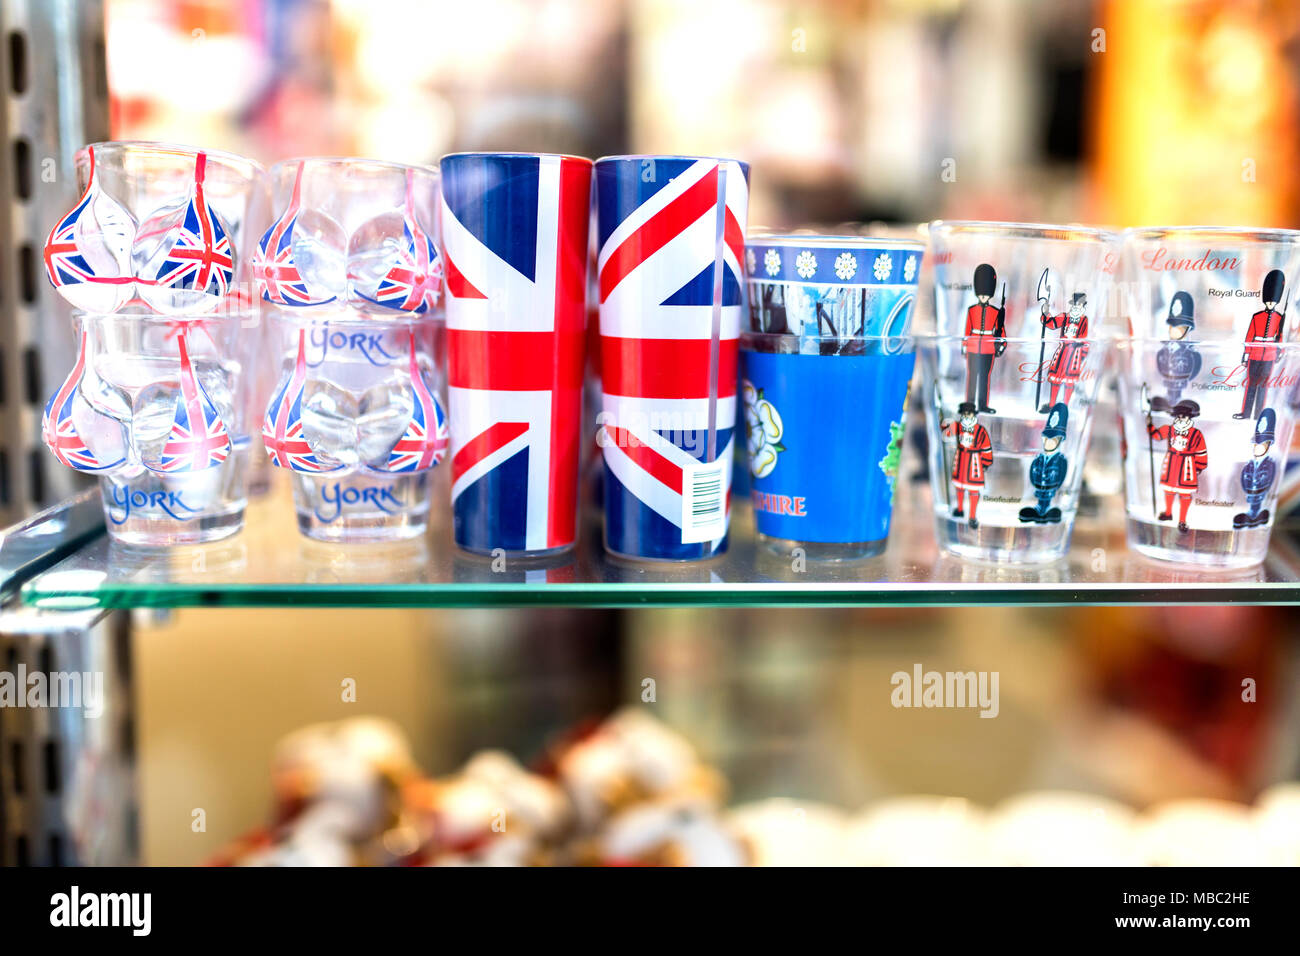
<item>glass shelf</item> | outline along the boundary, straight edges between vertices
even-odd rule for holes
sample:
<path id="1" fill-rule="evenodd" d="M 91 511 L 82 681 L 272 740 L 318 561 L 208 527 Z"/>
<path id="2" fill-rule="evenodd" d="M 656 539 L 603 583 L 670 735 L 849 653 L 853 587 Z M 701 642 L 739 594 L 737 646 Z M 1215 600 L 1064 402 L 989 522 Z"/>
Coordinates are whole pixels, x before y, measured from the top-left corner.
<path id="1" fill-rule="evenodd" d="M 1264 566 L 1237 572 L 1211 572 L 1153 563 L 1127 551 L 1118 512 L 1080 518 L 1067 560 L 1033 569 L 981 565 L 937 553 L 926 491 L 912 488 L 901 490 L 889 549 L 879 558 L 835 565 L 808 561 L 801 571 L 792 556 L 772 553 L 757 543 L 747 504 L 735 509 L 729 552 L 708 562 L 634 567 L 609 559 L 600 546 L 598 527 L 592 521 L 570 560 L 549 564 L 501 563 L 463 553 L 453 546 L 446 507 L 428 538 L 397 545 L 336 545 L 313 542 L 298 535 L 287 485 L 281 482 L 267 495 L 250 503 L 245 531 L 221 543 L 159 551 L 131 550 L 100 536 L 29 579 L 21 590 L 24 603 L 43 608 L 233 606 L 429 606 L 433 607 L 554 606 L 624 607 L 705 605 L 728 606 L 905 606 L 1243 603 L 1300 604 L 1300 528 L 1276 529 L 1272 553 Z"/>

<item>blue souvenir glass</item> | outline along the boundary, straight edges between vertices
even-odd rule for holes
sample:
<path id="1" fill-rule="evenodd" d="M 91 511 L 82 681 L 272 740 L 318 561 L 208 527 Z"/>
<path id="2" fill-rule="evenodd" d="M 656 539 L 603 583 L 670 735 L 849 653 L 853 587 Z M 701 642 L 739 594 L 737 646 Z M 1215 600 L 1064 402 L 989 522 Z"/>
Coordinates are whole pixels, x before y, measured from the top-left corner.
<path id="1" fill-rule="evenodd" d="M 750 332 L 741 337 L 741 391 L 751 482 L 750 498 L 760 541 L 785 555 L 800 547 L 810 559 L 854 559 L 880 554 L 886 546 L 905 425 L 905 412 L 915 356 L 910 338 L 877 336 L 818 340 L 825 352 L 802 352 L 805 343 L 793 335 Z"/>

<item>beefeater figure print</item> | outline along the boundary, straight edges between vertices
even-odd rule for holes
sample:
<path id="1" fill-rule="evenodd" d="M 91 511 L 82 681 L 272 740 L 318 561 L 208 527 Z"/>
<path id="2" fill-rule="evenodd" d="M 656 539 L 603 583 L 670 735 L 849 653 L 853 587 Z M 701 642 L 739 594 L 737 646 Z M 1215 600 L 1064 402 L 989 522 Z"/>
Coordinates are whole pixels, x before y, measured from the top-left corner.
<path id="1" fill-rule="evenodd" d="M 1046 300 L 1041 301 L 1042 322 L 1045 328 L 1059 330 L 1060 341 L 1046 371 L 1050 392 L 1047 402 L 1039 408 L 1040 413 L 1047 414 L 1060 402 L 1069 403 L 1080 376 L 1089 351 L 1088 334 L 1088 319 L 1086 313 L 1086 293 L 1077 292 L 1072 296 L 1068 311 L 1053 315 L 1049 313 Z"/>
<path id="2" fill-rule="evenodd" d="M 977 509 L 985 484 L 987 471 L 994 459 L 990 437 L 986 428 L 977 421 L 977 407 L 969 401 L 959 404 L 957 420 L 941 423 L 943 435 L 954 437 L 956 449 L 951 477 L 957 500 L 951 515 L 958 518 L 965 516 L 965 498 L 969 496 L 970 512 L 968 522 L 972 529 L 978 528 Z"/>
<path id="3" fill-rule="evenodd" d="M 1147 427 L 1151 438 L 1157 441 L 1167 441 L 1168 447 L 1163 459 L 1159 479 L 1160 487 L 1164 494 L 1164 510 L 1156 517 L 1161 521 L 1172 520 L 1174 501 L 1178 501 L 1179 513 L 1178 530 L 1188 532 L 1187 517 L 1192 498 L 1198 488 L 1200 476 L 1208 465 L 1208 449 L 1204 434 L 1191 423 L 1200 413 L 1199 404 L 1186 398 L 1170 408 L 1158 399 L 1151 404 L 1155 410 L 1162 410 L 1163 405 L 1173 418 L 1172 424 L 1155 426 L 1149 411 L 1147 417 Z"/>

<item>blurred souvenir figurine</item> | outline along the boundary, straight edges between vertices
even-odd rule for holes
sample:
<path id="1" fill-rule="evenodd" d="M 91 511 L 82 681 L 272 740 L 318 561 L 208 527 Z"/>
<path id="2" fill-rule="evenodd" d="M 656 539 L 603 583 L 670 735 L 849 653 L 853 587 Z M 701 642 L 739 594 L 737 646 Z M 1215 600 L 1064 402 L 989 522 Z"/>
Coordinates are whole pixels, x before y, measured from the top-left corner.
<path id="1" fill-rule="evenodd" d="M 1253 456 L 1241 469 L 1240 482 L 1247 504 L 1247 512 L 1235 515 L 1233 521 L 1234 529 L 1258 527 L 1269 523 L 1270 511 L 1260 508 L 1275 480 L 1277 472 L 1276 462 L 1268 454 L 1276 437 L 1276 414 L 1272 408 L 1264 408 L 1260 414 L 1255 426 Z"/>
<path id="2" fill-rule="evenodd" d="M 1153 441 L 1168 441 L 1168 449 L 1163 459 L 1160 482 L 1164 495 L 1164 510 L 1157 516 L 1160 521 L 1171 521 L 1174 498 L 1179 500 L 1179 531 L 1188 532 L 1187 515 L 1192 498 L 1198 487 L 1200 474 L 1208 466 L 1208 450 L 1203 433 L 1192 425 L 1192 419 L 1200 414 L 1199 404 L 1191 400 L 1182 400 L 1171 408 L 1164 399 L 1158 397 L 1153 400 L 1146 419 L 1149 436 Z M 1172 425 L 1153 426 L 1151 411 L 1166 411 L 1174 418 Z"/>
<path id="3" fill-rule="evenodd" d="M 1276 308 L 1283 294 L 1286 279 L 1280 270 L 1274 269 L 1267 274 L 1262 285 L 1261 296 L 1264 308 L 1252 316 L 1247 332 L 1242 360 L 1246 368 L 1246 379 L 1242 410 L 1232 416 L 1237 419 L 1254 418 L 1261 413 L 1265 403 L 1266 384 L 1278 355 L 1276 344 L 1281 341 L 1285 320 L 1285 301 L 1280 312 Z"/>
<path id="4" fill-rule="evenodd" d="M 976 403 L 978 413 L 995 413 L 988 405 L 989 385 L 994 357 L 1005 351 L 1005 283 L 1003 287 L 1001 304 L 995 308 L 990 301 L 996 288 L 997 276 L 992 264 L 982 263 L 975 268 L 973 283 L 977 303 L 968 308 L 964 334 L 965 338 L 963 350 L 967 358 L 967 372 L 966 393 L 967 403 Z"/>
<path id="5" fill-rule="evenodd" d="M 1157 368 L 1164 382 L 1166 392 L 1165 396 L 1170 405 L 1178 403 L 1185 385 L 1200 373 L 1202 361 L 1193 344 L 1182 340 L 1195 328 L 1193 300 L 1187 292 L 1180 291 L 1175 294 L 1171 302 L 1166 322 L 1168 329 L 1168 340 L 1156 356 Z"/>
<path id="6" fill-rule="evenodd" d="M 1073 295 L 1067 312 L 1049 315 L 1047 298 L 1040 299 L 1043 327 L 1060 330 L 1060 341 L 1047 371 L 1050 393 L 1047 403 L 1038 408 L 1040 412 L 1046 413 L 1060 401 L 1068 403 L 1072 396 L 1089 351 L 1089 344 L 1085 341 L 1088 334 L 1088 320 L 1085 313 L 1086 293 L 1076 291 Z"/>
<path id="7" fill-rule="evenodd" d="M 978 528 L 976 513 L 980 496 L 983 490 L 986 472 L 993 462 L 992 444 L 987 430 L 977 422 L 977 408 L 970 401 L 961 403 L 958 409 L 958 421 L 941 423 L 943 434 L 955 436 L 956 442 L 956 452 L 952 473 L 952 480 L 956 495 L 956 505 L 952 512 L 954 517 L 964 517 L 964 498 L 969 493 L 970 505 L 969 524 L 971 528 Z"/>
<path id="8" fill-rule="evenodd" d="M 1038 505 L 1022 508 L 1019 515 L 1020 521 L 1028 523 L 1059 523 L 1062 515 L 1060 507 L 1051 507 L 1051 501 L 1066 478 L 1068 463 L 1060 448 L 1065 436 L 1068 422 L 1068 408 L 1064 402 L 1054 404 L 1042 432 L 1042 452 L 1036 456 L 1030 467 L 1029 476 Z"/>

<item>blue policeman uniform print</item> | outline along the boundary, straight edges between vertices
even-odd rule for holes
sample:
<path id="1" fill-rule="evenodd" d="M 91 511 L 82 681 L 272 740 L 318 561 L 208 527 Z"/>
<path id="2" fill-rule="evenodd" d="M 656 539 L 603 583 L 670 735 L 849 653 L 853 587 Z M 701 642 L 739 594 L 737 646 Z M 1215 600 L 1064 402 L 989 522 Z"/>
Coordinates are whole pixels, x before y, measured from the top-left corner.
<path id="1" fill-rule="evenodd" d="M 1166 397 L 1171 405 L 1177 404 L 1187 383 L 1200 373 L 1203 360 L 1193 344 L 1183 340 L 1194 328 L 1194 309 L 1192 297 L 1187 292 L 1177 292 L 1172 299 L 1166 322 L 1168 329 L 1168 340 L 1161 347 L 1156 357 L 1157 369 L 1163 380 L 1166 392 Z"/>
<path id="2" fill-rule="evenodd" d="M 1277 473 L 1276 461 L 1267 455 L 1276 437 L 1276 415 L 1273 409 L 1265 408 L 1261 412 L 1256 423 L 1252 459 L 1243 466 L 1240 475 L 1240 483 L 1246 499 L 1247 511 L 1236 515 L 1233 522 L 1234 529 L 1252 528 L 1266 525 L 1270 517 L 1269 510 L 1261 508 L 1276 479 Z"/>
<path id="3" fill-rule="evenodd" d="M 1067 459 L 1059 450 L 1066 433 L 1068 422 L 1068 407 L 1064 402 L 1057 402 L 1051 409 L 1042 432 L 1043 449 L 1030 464 L 1029 477 L 1037 504 L 1020 509 L 1019 518 L 1021 522 L 1044 524 L 1061 522 L 1061 508 L 1051 506 L 1051 502 L 1064 482 L 1068 471 Z"/>

